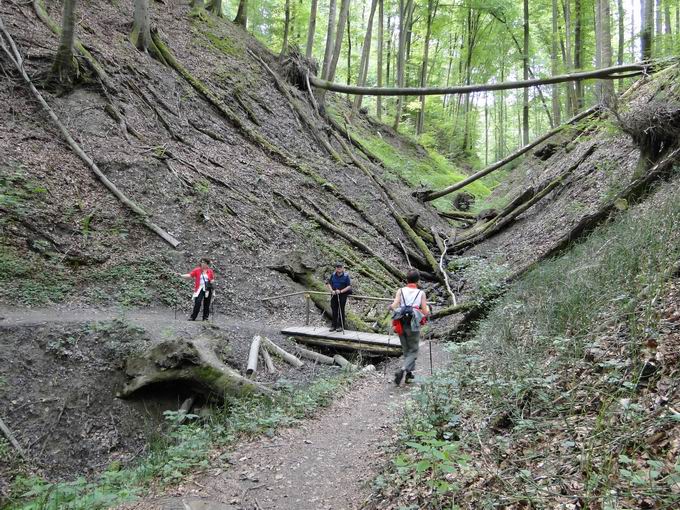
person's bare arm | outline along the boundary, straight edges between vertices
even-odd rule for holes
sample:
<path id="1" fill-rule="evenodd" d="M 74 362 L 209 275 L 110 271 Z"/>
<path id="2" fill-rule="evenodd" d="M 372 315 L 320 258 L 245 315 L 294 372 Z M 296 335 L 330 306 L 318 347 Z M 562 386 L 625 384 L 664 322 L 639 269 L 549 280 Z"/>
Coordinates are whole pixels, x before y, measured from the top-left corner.
<path id="1" fill-rule="evenodd" d="M 397 309 L 400 306 L 401 290 L 400 288 L 396 293 L 394 301 L 389 305 L 389 309 L 393 310 Z"/>
<path id="2" fill-rule="evenodd" d="M 192 277 L 193 276 L 189 273 L 184 274 L 180 273 L 177 273 L 177 276 L 182 277 L 180 278 L 191 279 Z"/>
<path id="3" fill-rule="evenodd" d="M 428 305 L 426 296 L 424 292 L 422 292 L 420 307 L 421 310 L 424 315 L 429 315 L 430 313 L 429 305 Z"/>

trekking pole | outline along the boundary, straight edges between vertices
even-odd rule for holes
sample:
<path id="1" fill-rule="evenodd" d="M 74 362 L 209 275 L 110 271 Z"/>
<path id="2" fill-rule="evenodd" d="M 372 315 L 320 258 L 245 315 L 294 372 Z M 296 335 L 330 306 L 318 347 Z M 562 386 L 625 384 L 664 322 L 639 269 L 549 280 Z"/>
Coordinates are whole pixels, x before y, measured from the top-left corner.
<path id="1" fill-rule="evenodd" d="M 429 353 L 430 361 L 431 375 L 433 375 L 433 366 L 432 347 L 432 341 L 430 336 L 429 341 Z"/>

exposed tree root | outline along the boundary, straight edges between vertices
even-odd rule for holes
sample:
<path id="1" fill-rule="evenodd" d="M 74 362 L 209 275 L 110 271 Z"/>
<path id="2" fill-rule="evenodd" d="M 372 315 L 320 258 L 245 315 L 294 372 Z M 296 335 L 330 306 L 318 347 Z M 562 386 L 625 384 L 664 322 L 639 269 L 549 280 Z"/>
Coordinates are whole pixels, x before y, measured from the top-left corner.
<path id="1" fill-rule="evenodd" d="M 126 399 L 142 388 L 161 383 L 178 383 L 191 386 L 198 391 L 223 399 L 228 396 L 236 396 L 257 393 L 271 396 L 272 391 L 264 386 L 247 379 L 226 365 L 218 358 L 210 341 L 202 337 L 188 342 L 161 342 L 141 356 L 128 358 L 126 365 L 126 373 L 130 379 L 117 396 Z"/>
<path id="2" fill-rule="evenodd" d="M 296 98 L 292 94 L 289 87 L 263 60 L 248 48 L 248 53 L 261 64 L 262 67 L 273 77 L 276 87 L 286 98 L 292 108 L 307 127 L 309 131 L 314 137 L 324 148 L 336 162 L 345 163 L 340 156 L 330 144 L 327 138 L 323 134 L 323 128 L 309 116 Z"/>
<path id="3" fill-rule="evenodd" d="M 320 226 L 332 233 L 348 241 L 349 243 L 363 251 L 368 255 L 372 257 L 384 267 L 390 273 L 400 280 L 405 280 L 405 274 L 379 255 L 371 248 L 362 241 L 341 229 L 341 228 L 323 218 L 319 215 L 303 207 L 299 204 L 289 199 L 277 191 L 273 193 L 282 199 L 289 205 L 296 209 L 306 217 L 314 221 Z"/>
<path id="4" fill-rule="evenodd" d="M 24 80 L 32 94 L 41 105 L 61 133 L 68 145 L 91 170 L 102 184 L 125 206 L 139 216 L 144 225 L 159 236 L 165 241 L 175 248 L 180 244 L 178 240 L 148 219 L 148 213 L 122 193 L 105 175 L 76 142 L 37 89 L 26 72 L 23 64 L 23 60 L 11 36 L 0 18 L 0 30 L 7 42 L 0 36 L 0 44 L 10 60 Z"/>
<path id="5" fill-rule="evenodd" d="M 387 279 L 360 260 L 357 256 L 353 255 L 351 251 L 346 250 L 342 250 L 330 243 L 326 242 L 319 238 L 314 240 L 326 251 L 336 256 L 337 259 L 345 262 L 350 268 L 367 277 L 374 283 L 380 286 L 386 291 L 390 292 L 402 282 L 397 279 L 390 273 L 384 272 L 388 277 Z"/>
<path id="6" fill-rule="evenodd" d="M 643 175 L 633 180 L 612 199 L 602 206 L 599 210 L 584 217 L 564 235 L 560 239 L 548 252 L 541 257 L 539 261 L 556 254 L 562 251 L 575 241 L 592 231 L 595 227 L 605 221 L 624 204 L 636 199 L 643 195 L 654 182 L 670 172 L 680 159 L 680 148 L 676 148 L 654 165 Z"/>

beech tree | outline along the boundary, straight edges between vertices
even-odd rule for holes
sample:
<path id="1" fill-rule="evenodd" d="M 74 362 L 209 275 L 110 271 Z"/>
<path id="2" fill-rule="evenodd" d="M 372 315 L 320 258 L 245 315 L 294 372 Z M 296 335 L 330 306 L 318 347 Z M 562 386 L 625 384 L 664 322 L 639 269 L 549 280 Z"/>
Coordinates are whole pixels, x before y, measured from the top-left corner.
<path id="1" fill-rule="evenodd" d="M 523 72 L 523 80 L 529 80 L 529 44 L 530 40 L 529 23 L 529 0 L 523 0 L 523 56 L 523 64 L 522 68 Z M 522 145 L 527 145 L 529 142 L 529 91 L 526 87 L 523 92 L 522 121 Z"/>
<path id="2" fill-rule="evenodd" d="M 332 58 L 334 46 L 334 41 L 336 17 L 336 0 L 329 0 L 329 12 L 324 55 L 321 75 L 322 79 L 328 79 L 328 72 Z"/>
<path id="3" fill-rule="evenodd" d="M 595 18 L 596 28 L 596 68 L 611 67 L 612 63 L 611 29 L 610 18 L 610 4 L 609 0 L 596 0 L 596 14 Z M 606 106 L 612 106 L 614 99 L 614 91 L 613 82 L 609 80 L 600 80 L 597 84 L 597 93 L 599 101 Z"/>
<path id="4" fill-rule="evenodd" d="M 372 31 L 374 16 L 377 6 L 377 0 L 372 0 L 368 19 L 366 32 L 363 45 L 358 77 L 357 81 L 357 85 L 362 86 L 365 84 L 369 64 L 371 47 Z M 352 113 L 355 114 L 361 106 L 362 99 L 362 95 L 355 95 Z"/>
<path id="5" fill-rule="evenodd" d="M 64 0 L 61 34 L 60 41 L 51 72 L 54 79 L 59 82 L 65 84 L 69 84 L 73 82 L 78 74 L 78 65 L 74 55 L 75 33 L 75 20 L 76 0 Z"/>
<path id="6" fill-rule="evenodd" d="M 312 55 L 314 39 L 316 28 L 317 8 L 318 0 L 312 0 L 309 21 L 308 26 L 308 30 L 305 55 L 309 59 Z"/>
<path id="7" fill-rule="evenodd" d="M 210 12 L 219 17 L 224 17 L 223 8 L 223 0 L 211 0 L 211 2 L 209 8 Z M 246 2 L 247 4 L 247 0 L 243 0 Z M 243 25 L 245 28 L 245 23 Z"/>
<path id="8" fill-rule="evenodd" d="M 641 56 L 643 61 L 651 60 L 652 56 L 652 43 L 654 20 L 654 7 L 653 0 L 641 0 L 641 23 L 640 42 Z"/>
<path id="9" fill-rule="evenodd" d="M 237 13 L 234 19 L 234 23 L 243 27 L 244 29 L 247 28 L 248 14 L 248 0 L 240 0 L 239 3 Z"/>

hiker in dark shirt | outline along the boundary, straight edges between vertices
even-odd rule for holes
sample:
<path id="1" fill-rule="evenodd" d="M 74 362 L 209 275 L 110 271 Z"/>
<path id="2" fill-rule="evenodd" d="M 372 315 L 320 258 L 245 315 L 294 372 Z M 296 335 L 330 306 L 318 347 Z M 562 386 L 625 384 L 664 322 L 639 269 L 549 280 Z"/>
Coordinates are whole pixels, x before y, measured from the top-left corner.
<path id="1" fill-rule="evenodd" d="M 338 262 L 335 267 L 335 270 L 327 280 L 326 285 L 331 293 L 332 325 L 329 331 L 343 331 L 346 323 L 345 308 L 346 302 L 348 297 L 351 292 L 351 283 L 349 274 L 344 269 L 344 263 Z"/>

